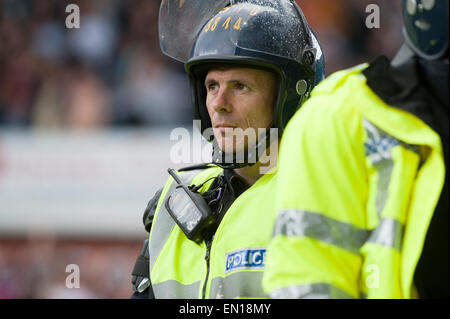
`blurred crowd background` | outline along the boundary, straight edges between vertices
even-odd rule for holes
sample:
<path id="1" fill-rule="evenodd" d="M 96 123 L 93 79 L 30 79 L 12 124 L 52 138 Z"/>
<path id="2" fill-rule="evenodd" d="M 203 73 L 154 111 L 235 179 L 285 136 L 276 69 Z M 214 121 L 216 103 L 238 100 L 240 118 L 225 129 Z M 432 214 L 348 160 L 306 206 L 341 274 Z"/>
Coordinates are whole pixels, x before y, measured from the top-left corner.
<path id="1" fill-rule="evenodd" d="M 160 52 L 157 31 L 159 0 L 87 0 L 81 1 L 59 0 L 1 0 L 0 8 L 0 126 L 9 126 L 53 128 L 96 128 L 106 126 L 138 126 L 188 123 L 191 119 L 189 89 L 182 65 L 167 58 Z M 371 59 L 382 53 L 391 56 L 397 49 L 401 40 L 401 17 L 399 11 L 399 1 L 377 0 L 297 0 L 308 20 L 317 34 L 324 49 L 327 74 Z M 78 4 L 81 11 L 81 29 L 67 29 L 65 25 L 66 14 L 65 9 L 70 2 Z M 371 3 L 377 3 L 381 10 L 380 29 L 369 29 L 365 27 L 366 14 L 365 7 Z"/>
<path id="2" fill-rule="evenodd" d="M 182 65 L 164 56 L 159 49 L 157 26 L 159 0 L 0 0 L 0 143 L 2 132 L 13 130 L 80 130 L 84 131 L 113 130 L 126 128 L 153 129 L 160 127 L 192 126 L 189 85 Z M 126 240 L 90 240 L 85 238 L 61 239 L 50 234 L 46 237 L 24 236 L 3 236 L 0 232 L 0 298 L 127 298 L 131 295 L 130 272 L 141 246 L 141 238 Z M 400 46 L 402 20 L 399 0 L 297 0 L 318 37 L 324 50 L 327 75 L 337 70 L 370 60 L 381 54 L 392 57 Z M 60 270 L 74 260 L 80 264 L 82 276 L 80 290 L 69 290 L 64 287 L 67 274 Z M 70 2 L 79 5 L 81 17 L 81 28 L 67 29 L 65 23 L 67 15 L 65 8 Z M 381 10 L 380 28 L 368 29 L 364 23 L 370 12 L 366 12 L 367 4 L 377 4 Z M 8 213 L 0 208 L 0 215 Z"/>

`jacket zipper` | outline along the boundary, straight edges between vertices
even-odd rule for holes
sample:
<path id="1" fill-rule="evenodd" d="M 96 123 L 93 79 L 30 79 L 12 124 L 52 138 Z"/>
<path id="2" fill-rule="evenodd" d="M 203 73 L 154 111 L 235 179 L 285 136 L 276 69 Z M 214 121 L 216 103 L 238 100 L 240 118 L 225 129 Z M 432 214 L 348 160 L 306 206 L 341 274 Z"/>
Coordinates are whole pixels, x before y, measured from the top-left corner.
<path id="1" fill-rule="evenodd" d="M 206 244 L 206 251 L 205 258 L 207 269 L 206 276 L 203 287 L 202 294 L 202 299 L 205 299 L 206 293 L 206 288 L 207 286 L 210 269 L 210 252 L 212 244 L 213 239 L 212 238 L 209 240 L 205 240 Z"/>

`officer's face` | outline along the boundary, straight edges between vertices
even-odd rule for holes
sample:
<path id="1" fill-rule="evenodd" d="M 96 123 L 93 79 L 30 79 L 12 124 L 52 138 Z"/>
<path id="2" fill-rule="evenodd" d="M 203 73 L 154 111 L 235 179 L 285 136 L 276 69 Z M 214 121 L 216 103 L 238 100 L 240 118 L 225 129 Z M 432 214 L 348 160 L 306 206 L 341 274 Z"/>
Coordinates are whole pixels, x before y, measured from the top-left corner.
<path id="1" fill-rule="evenodd" d="M 258 128 L 260 133 L 272 124 L 273 115 L 276 98 L 276 87 L 277 81 L 275 75 L 267 71 L 245 68 L 228 68 L 226 69 L 211 69 L 206 76 L 205 83 L 207 94 L 206 102 L 207 108 L 211 121 L 215 138 L 221 150 L 227 153 L 242 151 L 247 148 L 247 144 L 252 143 L 252 136 L 258 138 Z"/>

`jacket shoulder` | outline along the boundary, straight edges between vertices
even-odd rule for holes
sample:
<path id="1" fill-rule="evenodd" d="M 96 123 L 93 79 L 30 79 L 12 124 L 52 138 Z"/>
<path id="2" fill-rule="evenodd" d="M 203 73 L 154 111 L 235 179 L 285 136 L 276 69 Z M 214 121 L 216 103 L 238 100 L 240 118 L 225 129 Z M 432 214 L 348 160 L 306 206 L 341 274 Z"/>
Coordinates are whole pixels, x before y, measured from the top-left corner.
<path id="1" fill-rule="evenodd" d="M 364 63 L 353 67 L 348 69 L 338 71 L 330 75 L 324 80 L 317 85 L 312 92 L 312 97 L 317 95 L 322 94 L 332 93 L 342 87 L 350 80 L 356 77 L 361 80 L 366 79 L 362 73 L 369 65 L 368 63 Z"/>

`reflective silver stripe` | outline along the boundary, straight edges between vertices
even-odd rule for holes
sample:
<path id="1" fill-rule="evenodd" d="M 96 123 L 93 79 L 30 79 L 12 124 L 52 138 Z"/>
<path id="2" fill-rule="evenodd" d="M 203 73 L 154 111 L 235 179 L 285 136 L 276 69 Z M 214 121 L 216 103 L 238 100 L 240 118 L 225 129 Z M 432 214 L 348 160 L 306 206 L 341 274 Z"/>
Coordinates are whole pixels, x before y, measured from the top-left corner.
<path id="1" fill-rule="evenodd" d="M 280 212 L 275 222 L 274 232 L 273 236 L 279 235 L 303 237 L 308 237 L 329 243 L 356 254 L 359 254 L 359 249 L 367 239 L 369 234 L 367 230 L 359 228 L 348 223 L 341 222 L 317 213 L 298 210 L 285 210 Z"/>
<path id="2" fill-rule="evenodd" d="M 149 252 L 149 260 L 150 274 L 156 260 L 167 240 L 175 224 L 174 220 L 172 219 L 165 206 L 165 202 L 175 189 L 177 185 L 173 180 L 165 196 L 154 221 L 151 234 Z M 180 179 L 185 183 L 190 184 L 196 175 L 204 170 L 193 170 L 195 171 L 190 171 L 179 174 Z M 155 294 L 167 294 L 168 292 L 161 291 L 157 288 L 164 283 L 155 284 L 151 283 Z M 195 293 L 195 297 L 197 297 L 197 293 Z"/>
<path id="3" fill-rule="evenodd" d="M 270 293 L 270 298 L 275 299 L 354 299 L 354 297 L 349 294 L 341 289 L 329 284 L 323 283 L 314 283 L 316 284 L 295 285 L 281 288 L 274 291 Z"/>
<path id="4" fill-rule="evenodd" d="M 390 218 L 383 218 L 377 228 L 372 231 L 368 241 L 369 242 L 388 247 L 401 251 L 403 239 L 404 229 L 403 225 L 398 221 L 394 219 Z"/>
<path id="5" fill-rule="evenodd" d="M 359 249 L 366 241 L 394 249 L 401 250 L 403 238 L 404 228 L 400 222 L 391 218 L 385 218 L 381 219 L 379 225 L 372 231 L 366 230 L 347 223 L 341 222 L 317 213 L 298 210 L 281 210 L 275 222 L 273 237 L 280 235 L 291 237 L 307 237 L 326 242 L 351 252 L 355 254 L 359 254 Z"/>
<path id="6" fill-rule="evenodd" d="M 174 280 L 168 280 L 168 281 L 152 284 L 152 287 L 155 294 L 155 298 L 160 299 L 194 299 L 198 298 L 198 296 L 200 285 L 200 281 L 193 283 L 189 285 L 184 285 Z"/>
<path id="7" fill-rule="evenodd" d="M 370 158 L 374 167 L 378 173 L 378 181 L 376 199 L 376 208 L 379 218 L 384 209 L 388 196 L 388 190 L 394 164 L 392 158 L 392 149 L 396 146 L 400 145 L 418 154 L 419 154 L 419 147 L 415 145 L 410 145 L 396 139 L 384 131 L 378 128 L 366 119 L 363 119 L 363 125 L 366 131 L 368 138 L 365 144 L 366 155 Z M 390 218 L 382 218 L 380 222 L 379 226 L 372 232 L 368 241 L 374 243 L 399 250 L 401 250 L 403 237 L 403 226 L 397 220 Z"/>
<path id="8" fill-rule="evenodd" d="M 263 271 L 239 271 L 224 277 L 217 277 L 212 279 L 210 298 L 219 299 L 246 298 L 246 297 L 257 298 L 268 298 L 268 295 L 264 293 L 261 283 L 262 283 Z"/>
<path id="9" fill-rule="evenodd" d="M 165 206 L 165 202 L 170 194 L 174 191 L 177 183 L 173 181 L 169 188 L 162 202 L 158 213 L 153 223 L 156 227 L 152 227 L 151 237 L 150 239 L 149 256 L 150 272 L 155 262 L 157 257 L 162 249 L 171 231 L 175 224 L 174 220 L 170 216 Z"/>
<path id="10" fill-rule="evenodd" d="M 378 173 L 377 193 L 375 202 L 376 204 L 376 210 L 379 217 L 385 206 L 388 196 L 388 189 L 390 182 L 393 166 L 393 160 L 383 160 L 373 164 Z"/>
<path id="11" fill-rule="evenodd" d="M 171 231 L 175 224 L 174 220 L 172 219 L 165 206 L 165 203 L 168 198 L 173 192 L 177 185 L 173 180 L 162 202 L 153 224 L 158 226 L 152 228 L 152 234 L 150 242 L 150 248 L 149 252 L 150 256 L 150 270 L 163 247 Z M 194 171 L 190 171 L 179 174 L 181 180 L 189 185 L 194 178 L 201 170 L 196 170 Z"/>
<path id="12" fill-rule="evenodd" d="M 365 143 L 364 142 L 366 156 L 370 158 L 372 164 L 378 173 L 378 179 L 376 199 L 376 207 L 379 218 L 388 197 L 388 189 L 390 182 L 393 167 L 392 154 L 392 148 L 400 144 L 400 142 L 392 137 L 382 130 L 378 128 L 366 119 L 363 119 L 363 125 L 366 131 L 367 139 Z"/>
<path id="13" fill-rule="evenodd" d="M 392 171 L 394 164 L 392 158 L 392 149 L 399 145 L 416 153 L 419 154 L 419 146 L 407 144 L 393 137 L 384 131 L 374 125 L 366 119 L 363 119 L 363 125 L 366 131 L 367 139 L 364 144 L 366 157 L 369 157 L 374 167 L 378 173 L 378 180 L 376 200 L 376 207 L 379 218 L 385 206 L 388 196 L 388 188 L 390 183 Z"/>

